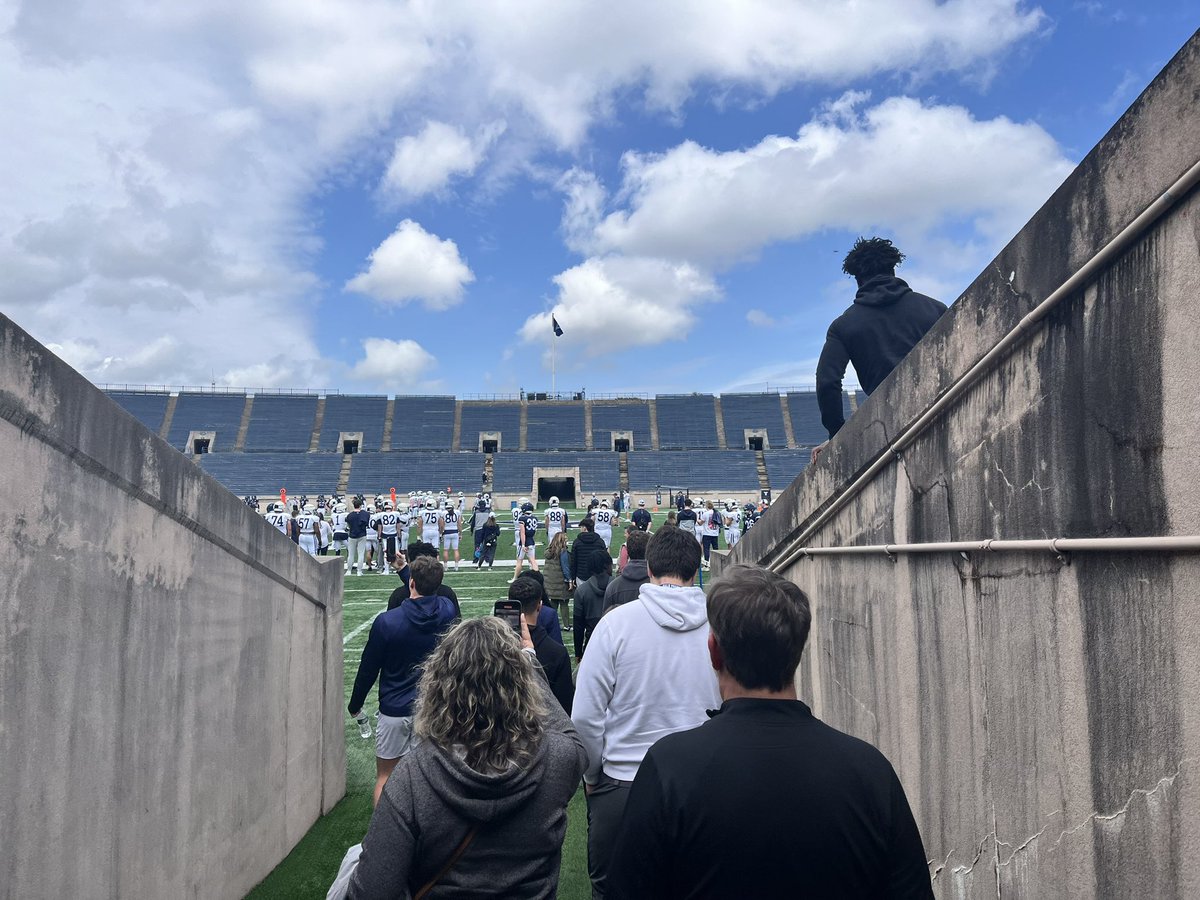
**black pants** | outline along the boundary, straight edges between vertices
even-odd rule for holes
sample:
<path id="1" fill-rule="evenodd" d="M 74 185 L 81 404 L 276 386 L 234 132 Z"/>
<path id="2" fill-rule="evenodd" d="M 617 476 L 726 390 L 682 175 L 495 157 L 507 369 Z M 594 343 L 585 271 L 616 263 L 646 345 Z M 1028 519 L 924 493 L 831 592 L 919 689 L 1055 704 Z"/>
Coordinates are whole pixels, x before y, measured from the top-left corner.
<path id="1" fill-rule="evenodd" d="M 489 545 L 491 546 L 486 545 L 483 547 L 479 561 L 481 565 L 487 565 L 490 567 L 494 562 L 496 550 L 496 544 Z"/>
<path id="2" fill-rule="evenodd" d="M 592 884 L 592 898 L 604 898 L 607 878 L 614 849 L 621 830 L 621 822 L 632 782 L 614 780 L 602 772 L 600 777 L 586 798 L 588 819 L 588 869 Z"/>
<path id="3" fill-rule="evenodd" d="M 586 645 L 600 619 L 587 619 L 580 614 L 579 607 L 577 602 L 574 619 L 573 636 L 575 655 L 577 659 L 581 658 L 585 650 Z"/>
<path id="4" fill-rule="evenodd" d="M 718 535 L 702 535 L 702 541 L 703 557 L 705 561 L 709 560 L 711 550 L 718 550 Z"/>

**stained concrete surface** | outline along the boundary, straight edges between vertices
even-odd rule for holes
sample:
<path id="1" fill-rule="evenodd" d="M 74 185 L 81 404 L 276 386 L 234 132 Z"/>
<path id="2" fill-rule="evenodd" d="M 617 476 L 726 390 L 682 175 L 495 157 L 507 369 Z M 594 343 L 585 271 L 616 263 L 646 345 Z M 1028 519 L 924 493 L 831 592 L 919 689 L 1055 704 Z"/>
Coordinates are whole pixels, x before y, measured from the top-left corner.
<path id="1" fill-rule="evenodd" d="M 798 681 L 821 718 L 879 745 L 897 766 L 921 826 L 936 892 L 942 897 L 1200 897 L 1200 666 L 1200 558 L 1195 554 L 976 554 L 885 557 L 821 557 L 795 562 L 785 570 L 813 598 L 815 622 Z M 1199 534 L 1200 364 L 1200 198 L 1194 190 L 1095 280 L 1057 307 L 1030 338 L 989 372 L 810 539 L 811 546 L 1002 538 L 1103 537 Z M 821 460 L 787 489 L 727 560 L 769 563 L 806 526 L 961 374 L 1200 158 L 1200 38 L 1194 37 L 1103 140 L 851 420 Z"/>
<path id="2" fill-rule="evenodd" d="M 274 867 L 315 821 L 345 793 L 340 564 L 318 564 L 7 319 L 0 316 L 0 542 L 5 548 L 0 581 L 0 897 L 240 897 Z"/>

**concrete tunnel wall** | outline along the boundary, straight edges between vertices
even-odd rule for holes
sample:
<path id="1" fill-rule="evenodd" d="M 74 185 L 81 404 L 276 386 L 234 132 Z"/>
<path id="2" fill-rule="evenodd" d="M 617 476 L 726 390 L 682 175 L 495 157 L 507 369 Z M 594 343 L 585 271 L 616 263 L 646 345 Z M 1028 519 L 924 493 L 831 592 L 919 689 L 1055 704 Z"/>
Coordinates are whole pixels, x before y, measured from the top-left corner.
<path id="1" fill-rule="evenodd" d="M 0 566 L 0 897 L 240 898 L 270 871 L 345 791 L 341 563 L 318 564 L 187 459 L 154 435 L 8 319 L 0 318 L 0 543 L 6 550 Z"/>
<path id="2" fill-rule="evenodd" d="M 822 719 L 878 745 L 897 767 L 920 825 L 936 892 L 941 897 L 1199 897 L 1200 888 L 1200 555 L 1193 553 L 1078 553 L 1064 563 L 1053 554 L 966 554 L 812 557 L 784 568 L 813 600 L 813 629 L 797 678 L 801 692 Z M 1096 280 L 1063 301 L 1029 338 L 954 404 L 807 542 L 811 546 L 1021 538 L 1200 535 L 1200 194 L 1193 189 Z M 786 545 L 978 359 L 1200 158 L 1200 38 L 1194 36 L 1112 130 L 841 431 L 820 463 L 796 480 L 716 571 L 730 562 L 772 563 Z"/>

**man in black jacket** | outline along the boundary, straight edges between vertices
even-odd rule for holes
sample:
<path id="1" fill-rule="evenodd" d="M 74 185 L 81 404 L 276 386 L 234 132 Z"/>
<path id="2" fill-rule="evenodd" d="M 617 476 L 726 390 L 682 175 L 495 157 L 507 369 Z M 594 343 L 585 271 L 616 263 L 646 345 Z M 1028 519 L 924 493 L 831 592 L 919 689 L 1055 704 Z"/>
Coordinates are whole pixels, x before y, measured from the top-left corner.
<path id="1" fill-rule="evenodd" d="M 579 523 L 581 532 L 574 541 L 570 553 L 570 558 L 572 577 L 578 585 L 603 568 L 607 559 L 612 565 L 608 549 L 603 540 L 595 531 L 595 521 L 589 517 L 584 519 Z"/>
<path id="2" fill-rule="evenodd" d="M 714 584 L 707 598 L 708 650 L 723 702 L 718 712 L 700 727 L 667 735 L 652 746 L 639 767 L 629 795 L 606 886 L 611 898 L 688 897 L 933 897 L 924 848 L 903 788 L 889 761 L 875 747 L 823 724 L 796 695 L 794 678 L 812 621 L 808 599 L 800 588 L 778 574 L 755 566 L 735 565 Z"/>
<path id="3" fill-rule="evenodd" d="M 552 691 L 561 706 L 570 715 L 574 697 L 571 665 L 567 650 L 561 641 L 551 637 L 544 627 L 537 623 L 543 604 L 542 586 L 533 578 L 523 576 L 518 578 L 509 586 L 508 599 L 519 602 L 534 646 L 535 654 L 546 675 Z"/>
<path id="4" fill-rule="evenodd" d="M 947 309 L 945 304 L 911 290 L 906 282 L 895 276 L 895 269 L 906 257 L 886 238 L 859 238 L 843 262 L 843 272 L 856 278 L 858 289 L 853 304 L 830 325 L 816 371 L 816 387 L 823 424 L 831 439 L 844 424 L 842 382 L 848 362 L 853 364 L 864 392 L 871 394 L 918 342 Z M 812 450 L 813 463 L 827 445 L 828 440 Z"/>

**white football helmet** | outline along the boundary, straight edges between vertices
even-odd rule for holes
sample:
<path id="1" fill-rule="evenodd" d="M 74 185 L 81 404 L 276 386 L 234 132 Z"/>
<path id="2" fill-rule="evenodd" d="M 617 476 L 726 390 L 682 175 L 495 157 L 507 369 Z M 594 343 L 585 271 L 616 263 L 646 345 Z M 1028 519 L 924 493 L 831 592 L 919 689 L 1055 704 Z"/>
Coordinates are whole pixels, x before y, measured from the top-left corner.
<path id="1" fill-rule="evenodd" d="M 549 507 L 559 507 L 559 499 L 555 496 L 551 496 L 549 499 Z"/>
<path id="2" fill-rule="evenodd" d="M 302 512 L 306 514 L 312 514 L 315 510 L 314 506 L 310 503 L 303 506 Z"/>
<path id="3" fill-rule="evenodd" d="M 522 508 L 530 503 L 529 497 L 521 497 L 518 501 L 518 506 Z"/>
<path id="4" fill-rule="evenodd" d="M 609 502 L 607 498 L 605 498 L 600 500 L 600 506 L 603 508 L 608 508 Z"/>
<path id="5" fill-rule="evenodd" d="M 394 510 L 394 503 L 389 499 L 385 499 L 383 503 L 383 508 L 388 511 Z"/>
<path id="6" fill-rule="evenodd" d="M 339 502 L 335 507 L 335 513 L 347 513 L 347 507 L 344 502 Z"/>
<path id="7" fill-rule="evenodd" d="M 455 507 L 455 503 L 453 499 L 447 498 L 443 507 L 448 510 L 453 510 Z"/>
<path id="8" fill-rule="evenodd" d="M 435 499 L 432 497 L 427 497 L 425 504 L 426 508 L 431 509 L 435 509 L 437 505 Z"/>

